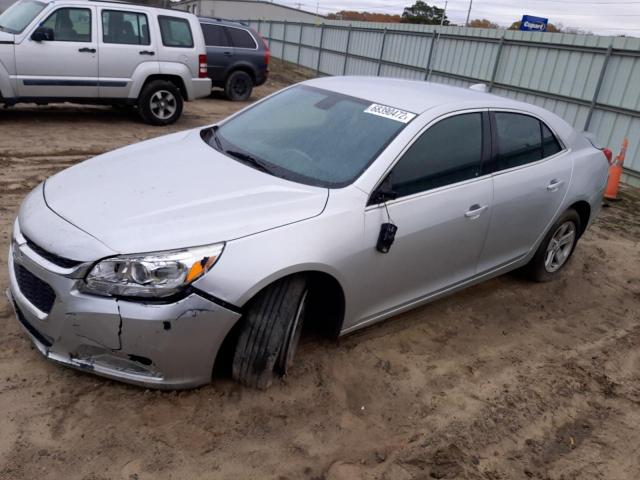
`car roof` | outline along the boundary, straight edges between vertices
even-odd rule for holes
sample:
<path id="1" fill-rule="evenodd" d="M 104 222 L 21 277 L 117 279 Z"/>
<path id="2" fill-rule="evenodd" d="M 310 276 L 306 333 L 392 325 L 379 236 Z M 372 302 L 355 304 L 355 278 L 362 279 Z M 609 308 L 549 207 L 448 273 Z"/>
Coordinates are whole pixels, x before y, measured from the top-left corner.
<path id="1" fill-rule="evenodd" d="M 357 76 L 344 76 L 342 77 L 324 77 L 305 81 L 304 84 L 367 100 L 372 102 L 394 107 L 419 114 L 434 107 L 450 104 L 475 104 L 479 107 L 498 106 L 502 107 L 511 106 L 521 109 L 525 106 L 531 107 L 531 105 L 475 90 L 430 82 L 393 78 Z"/>

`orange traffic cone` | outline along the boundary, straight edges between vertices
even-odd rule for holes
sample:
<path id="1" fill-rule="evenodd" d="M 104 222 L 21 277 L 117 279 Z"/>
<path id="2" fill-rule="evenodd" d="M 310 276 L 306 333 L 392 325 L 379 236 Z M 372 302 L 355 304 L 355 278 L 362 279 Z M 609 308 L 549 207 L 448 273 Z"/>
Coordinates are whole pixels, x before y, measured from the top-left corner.
<path id="1" fill-rule="evenodd" d="M 628 140 L 626 137 L 623 141 L 620 153 L 610 165 L 609 176 L 604 196 L 607 200 L 617 200 L 620 179 L 623 169 L 623 165 L 628 145 Z"/>

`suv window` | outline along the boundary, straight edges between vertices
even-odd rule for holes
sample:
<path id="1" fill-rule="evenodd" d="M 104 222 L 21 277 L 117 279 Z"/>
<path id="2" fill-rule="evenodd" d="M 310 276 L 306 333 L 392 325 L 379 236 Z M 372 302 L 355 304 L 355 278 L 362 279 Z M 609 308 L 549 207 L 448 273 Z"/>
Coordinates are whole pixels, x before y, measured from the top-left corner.
<path id="1" fill-rule="evenodd" d="M 148 21 L 146 14 L 111 10 L 102 10 L 102 17 L 103 43 L 122 44 L 149 45 L 150 41 Z"/>
<path id="2" fill-rule="evenodd" d="M 91 10 L 84 8 L 60 8 L 47 18 L 47 19 L 41 26 L 54 30 L 54 41 L 77 42 L 91 42 Z"/>
<path id="3" fill-rule="evenodd" d="M 248 31 L 238 28 L 229 27 L 227 30 L 229 32 L 233 46 L 239 48 L 246 48 L 253 49 L 257 48 L 256 43 L 251 35 Z"/>
<path id="4" fill-rule="evenodd" d="M 481 113 L 469 113 L 447 118 L 432 126 L 417 139 L 394 167 L 391 173 L 392 190 L 400 197 L 455 183 L 476 177 L 480 174 L 482 154 L 482 120 Z"/>
<path id="5" fill-rule="evenodd" d="M 176 17 L 160 16 L 158 17 L 163 44 L 165 46 L 171 47 L 192 48 L 194 45 L 190 26 L 188 20 Z"/>
<path id="6" fill-rule="evenodd" d="M 227 47 L 232 46 L 227 35 L 224 27 L 216 25 L 205 24 L 201 24 L 205 40 L 206 46 L 223 47 Z"/>

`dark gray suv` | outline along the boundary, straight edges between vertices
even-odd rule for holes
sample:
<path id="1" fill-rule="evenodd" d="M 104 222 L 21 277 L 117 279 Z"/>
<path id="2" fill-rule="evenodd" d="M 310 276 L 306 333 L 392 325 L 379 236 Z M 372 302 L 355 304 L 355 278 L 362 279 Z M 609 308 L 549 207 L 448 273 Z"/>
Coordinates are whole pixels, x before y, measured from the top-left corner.
<path id="1" fill-rule="evenodd" d="M 212 80 L 214 87 L 223 88 L 227 97 L 232 100 L 237 101 L 247 100 L 250 96 L 254 86 L 262 85 L 267 80 L 270 51 L 266 42 L 254 29 L 241 23 L 214 18 L 199 17 L 206 44 L 208 75 Z"/>

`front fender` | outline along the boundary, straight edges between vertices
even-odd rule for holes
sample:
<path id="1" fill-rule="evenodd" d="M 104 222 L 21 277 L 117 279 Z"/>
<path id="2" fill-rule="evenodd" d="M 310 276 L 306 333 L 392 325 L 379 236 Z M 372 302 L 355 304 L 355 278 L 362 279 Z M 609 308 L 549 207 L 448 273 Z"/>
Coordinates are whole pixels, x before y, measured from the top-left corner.
<path id="1" fill-rule="evenodd" d="M 15 85 L 15 81 L 11 79 L 10 72 L 15 71 L 15 67 L 14 44 L 0 44 L 0 94 L 2 98 L 7 99 L 13 98 L 17 96 Z"/>

